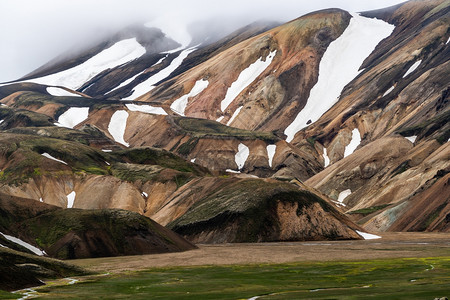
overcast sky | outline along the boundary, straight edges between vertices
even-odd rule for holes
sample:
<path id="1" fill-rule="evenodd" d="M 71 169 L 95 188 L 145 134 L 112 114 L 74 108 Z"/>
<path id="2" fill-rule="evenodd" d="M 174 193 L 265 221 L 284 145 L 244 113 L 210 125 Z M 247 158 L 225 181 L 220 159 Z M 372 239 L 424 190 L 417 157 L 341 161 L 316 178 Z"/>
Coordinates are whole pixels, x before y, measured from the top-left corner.
<path id="1" fill-rule="evenodd" d="M 144 23 L 158 16 L 176 17 L 180 23 L 188 23 L 198 20 L 229 16 L 235 26 L 242 26 L 260 19 L 280 21 L 288 21 L 309 12 L 325 8 L 337 7 L 354 12 L 382 8 L 404 2 L 404 0 L 252 0 L 230 0 L 224 1 L 202 0 L 22 0 L 0 0 L 0 82 L 17 79 L 78 44 L 84 44 L 94 41 L 100 37 L 118 30 L 132 23 Z"/>

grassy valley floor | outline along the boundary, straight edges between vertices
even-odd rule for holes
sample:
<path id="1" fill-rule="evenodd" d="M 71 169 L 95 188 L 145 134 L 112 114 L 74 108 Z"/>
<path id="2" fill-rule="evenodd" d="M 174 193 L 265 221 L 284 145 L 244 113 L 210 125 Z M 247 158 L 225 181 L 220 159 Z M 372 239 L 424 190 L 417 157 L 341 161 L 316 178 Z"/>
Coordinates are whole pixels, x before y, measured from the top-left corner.
<path id="1" fill-rule="evenodd" d="M 46 286 L 37 288 L 38 296 L 48 299 L 74 298 L 99 299 L 247 299 L 258 296 L 262 299 L 430 299 L 437 297 L 450 297 L 450 234 L 418 233 L 384 233 L 382 239 L 367 241 L 320 242 L 247 244 L 200 245 L 200 249 L 181 253 L 78 260 L 70 262 L 102 273 L 101 275 L 80 277 L 78 283 L 69 285 L 67 280 L 52 281 Z M 0 294 L 0 298 L 8 296 Z"/>

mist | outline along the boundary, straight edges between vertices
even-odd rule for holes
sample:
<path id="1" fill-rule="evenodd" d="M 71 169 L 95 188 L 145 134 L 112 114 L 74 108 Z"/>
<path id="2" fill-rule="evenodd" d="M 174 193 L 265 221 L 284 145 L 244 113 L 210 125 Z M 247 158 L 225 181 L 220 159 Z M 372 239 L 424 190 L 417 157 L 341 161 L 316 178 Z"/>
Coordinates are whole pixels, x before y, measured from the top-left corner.
<path id="1" fill-rule="evenodd" d="M 135 24 L 143 24 L 158 17 L 168 18 L 180 26 L 186 26 L 196 21 L 209 20 L 217 20 L 214 26 L 224 28 L 216 28 L 216 32 L 229 32 L 258 20 L 267 20 L 281 22 L 285 22 L 315 10 L 336 7 L 355 12 L 382 8 L 404 2 L 404 0 L 281 0 L 276 1 L 262 0 L 253 0 L 245 1 L 229 0 L 224 3 L 208 0 L 192 0 L 188 1 L 176 0 L 154 0 L 150 1 L 144 0 L 69 0 L 0 0 L 0 10 L 2 14 L 0 21 L 0 82 L 15 80 L 29 73 L 62 53 L 93 44 L 127 26 Z"/>

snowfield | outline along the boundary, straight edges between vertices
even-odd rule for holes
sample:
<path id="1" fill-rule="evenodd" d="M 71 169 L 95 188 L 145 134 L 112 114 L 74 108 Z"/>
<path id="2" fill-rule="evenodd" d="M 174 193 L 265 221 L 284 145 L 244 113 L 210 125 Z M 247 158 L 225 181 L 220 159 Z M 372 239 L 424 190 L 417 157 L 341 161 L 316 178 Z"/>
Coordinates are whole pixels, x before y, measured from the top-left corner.
<path id="1" fill-rule="evenodd" d="M 46 90 L 50 95 L 55 96 L 71 96 L 82 97 L 79 94 L 70 92 L 62 88 L 56 87 L 47 87 Z"/>
<path id="2" fill-rule="evenodd" d="M 337 200 L 339 203 L 343 203 L 344 199 L 348 197 L 352 192 L 350 189 L 347 189 L 341 192 L 340 193 Z"/>
<path id="3" fill-rule="evenodd" d="M 330 163 L 330 160 L 327 154 L 327 150 L 324 146 L 323 150 L 324 166 L 325 169 Z"/>
<path id="4" fill-rule="evenodd" d="M 239 106 L 233 114 L 229 121 L 228 121 L 226 125 L 229 126 L 230 126 L 230 125 L 239 114 L 241 110 L 243 107 L 244 106 L 240 106 L 240 108 Z"/>
<path id="5" fill-rule="evenodd" d="M 149 78 L 143 82 L 134 87 L 132 94 L 124 99 L 127 100 L 134 100 L 152 90 L 158 82 L 166 78 L 181 65 L 183 61 L 191 52 L 195 51 L 197 46 L 190 48 L 183 51 L 170 63 L 170 65 L 160 71 Z"/>
<path id="6" fill-rule="evenodd" d="M 403 78 L 407 77 L 410 74 L 416 70 L 419 66 L 421 64 L 422 60 L 418 60 L 420 61 L 416 61 L 406 72 L 403 76 Z"/>
<path id="7" fill-rule="evenodd" d="M 131 111 L 135 111 L 152 114 L 163 115 L 167 115 L 167 114 L 164 109 L 160 107 L 156 107 L 149 105 L 140 105 L 130 104 L 126 104 L 126 107 Z"/>
<path id="8" fill-rule="evenodd" d="M 112 116 L 110 122 L 108 126 L 108 130 L 109 132 L 116 142 L 120 143 L 126 146 L 127 147 L 129 147 L 129 145 L 124 139 L 124 135 L 126 128 L 127 119 L 129 115 L 125 110 L 117 110 Z"/>
<path id="9" fill-rule="evenodd" d="M 4 234 L 0 232 L 0 236 L 1 235 L 6 239 L 16 244 L 20 245 L 25 248 L 29 250 L 37 255 L 42 256 L 46 254 L 45 251 L 43 251 L 36 247 L 30 244 L 15 237 L 8 235 Z"/>
<path id="10" fill-rule="evenodd" d="M 410 141 L 410 142 L 414 144 L 416 139 L 417 139 L 417 136 L 408 136 L 410 137 L 405 137 L 406 139 Z"/>
<path id="11" fill-rule="evenodd" d="M 55 123 L 55 125 L 70 128 L 74 128 L 74 127 L 88 118 L 89 111 L 89 107 L 71 107 L 61 115 L 58 119 L 58 123 Z"/>
<path id="12" fill-rule="evenodd" d="M 209 84 L 209 80 L 200 79 L 202 80 L 197 80 L 193 87 L 189 93 L 175 100 L 170 106 L 171 110 L 178 114 L 182 116 L 185 116 L 185 110 L 188 104 L 188 102 L 189 98 L 194 97 L 200 94 L 203 90 L 207 88 Z"/>
<path id="13" fill-rule="evenodd" d="M 76 90 L 91 79 L 103 71 L 107 69 L 113 68 L 138 58 L 147 52 L 145 48 L 137 42 L 136 38 L 123 40 L 118 42 L 109 48 L 102 51 L 81 64 L 69 69 L 42 77 L 34 79 L 26 80 L 26 82 L 31 82 L 48 85 L 57 86 L 63 86 L 71 89 Z"/>
<path id="14" fill-rule="evenodd" d="M 361 138 L 359 130 L 356 128 L 352 130 L 352 139 L 349 144 L 345 147 L 344 156 L 345 157 L 353 153 L 361 142 Z"/>
<path id="15" fill-rule="evenodd" d="M 363 232 L 356 230 L 357 233 L 366 240 L 377 239 L 381 238 L 380 236 L 376 235 Z"/>
<path id="16" fill-rule="evenodd" d="M 42 153 L 41 155 L 49 159 L 62 163 L 66 165 L 67 165 L 67 163 L 52 156 L 48 153 Z"/>
<path id="17" fill-rule="evenodd" d="M 268 156 L 268 161 L 269 167 L 272 167 L 272 164 L 274 156 L 275 155 L 277 146 L 275 145 L 269 145 L 266 147 Z"/>
<path id="18" fill-rule="evenodd" d="M 239 94 L 259 76 L 271 63 L 276 54 L 276 50 L 270 53 L 263 62 L 262 57 L 241 72 L 238 77 L 236 81 L 234 81 L 228 89 L 224 99 L 221 102 L 221 109 L 223 113 L 226 109 Z"/>
<path id="19" fill-rule="evenodd" d="M 76 194 L 75 191 L 72 191 L 71 193 L 67 195 L 67 208 L 71 208 L 73 207 Z"/>
<path id="20" fill-rule="evenodd" d="M 238 151 L 235 155 L 235 161 L 237 165 L 239 170 L 240 170 L 243 168 L 246 161 L 249 155 L 249 148 L 245 145 L 241 143 L 238 146 Z"/>
<path id="21" fill-rule="evenodd" d="M 305 106 L 299 113 L 295 119 L 286 129 L 284 132 L 287 136 L 286 142 L 291 142 L 297 132 L 315 122 L 338 101 L 343 88 L 350 82 L 360 73 L 359 69 L 365 58 L 370 55 L 380 41 L 389 36 L 396 27 L 381 20 L 362 17 L 357 14 L 353 14 L 348 26 L 340 37 L 339 37 L 328 46 L 319 64 L 319 74 L 318 81 L 310 91 L 310 95 Z"/>

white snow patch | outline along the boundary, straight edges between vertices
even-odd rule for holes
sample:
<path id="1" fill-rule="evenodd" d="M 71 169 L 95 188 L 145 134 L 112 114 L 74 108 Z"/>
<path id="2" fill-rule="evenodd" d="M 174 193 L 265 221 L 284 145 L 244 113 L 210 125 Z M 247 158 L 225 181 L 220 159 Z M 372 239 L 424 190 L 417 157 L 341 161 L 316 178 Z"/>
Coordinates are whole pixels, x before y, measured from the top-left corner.
<path id="1" fill-rule="evenodd" d="M 89 114 L 89 107 L 71 107 L 61 115 L 58 119 L 58 123 L 55 123 L 55 125 L 69 128 L 73 128 L 80 123 L 87 119 Z"/>
<path id="2" fill-rule="evenodd" d="M 142 196 L 146 197 L 147 199 L 148 195 L 146 192 L 145 192 L 142 192 Z"/>
<path id="3" fill-rule="evenodd" d="M 15 237 L 9 235 L 3 234 L 1 231 L 0 234 L 1 235 L 6 239 L 16 244 L 20 245 L 25 248 L 29 250 L 37 255 L 42 256 L 46 254 L 45 251 L 43 251 L 36 247 L 30 244 Z"/>
<path id="4" fill-rule="evenodd" d="M 417 137 L 418 136 L 408 136 L 410 137 L 405 137 L 406 139 L 413 143 L 415 143 L 415 141 Z"/>
<path id="5" fill-rule="evenodd" d="M 390 87 L 385 93 L 384 93 L 382 97 L 386 96 L 387 95 L 394 90 L 395 86 Z"/>
<path id="6" fill-rule="evenodd" d="M 52 156 L 48 153 L 42 153 L 41 155 L 49 159 L 62 163 L 66 165 L 67 165 L 67 163 Z"/>
<path id="7" fill-rule="evenodd" d="M 233 173 L 240 173 L 242 172 L 230 169 L 226 169 L 226 172 Z"/>
<path id="8" fill-rule="evenodd" d="M 71 193 L 67 195 L 67 208 L 71 208 L 73 207 L 76 194 L 75 191 L 72 191 Z"/>
<path id="9" fill-rule="evenodd" d="M 164 109 L 160 107 L 156 107 L 149 105 L 140 105 L 130 104 L 126 104 L 126 107 L 131 111 L 137 111 L 145 113 L 161 115 L 167 115 L 167 114 Z"/>
<path id="10" fill-rule="evenodd" d="M 191 163 L 195 163 L 196 159 L 197 158 L 194 158 L 190 160 Z"/>
<path id="11" fill-rule="evenodd" d="M 229 126 L 234 120 L 240 112 L 243 107 L 244 106 L 241 106 L 236 109 L 236 110 L 233 114 L 229 121 L 228 121 L 226 125 Z"/>
<path id="12" fill-rule="evenodd" d="M 103 152 L 112 152 L 112 150 L 110 149 L 102 149 Z"/>
<path id="13" fill-rule="evenodd" d="M 46 89 L 49 94 L 53 96 L 71 96 L 82 97 L 79 94 L 70 92 L 62 88 L 56 87 L 47 87 Z"/>
<path id="14" fill-rule="evenodd" d="M 178 48 L 171 51 L 177 51 L 181 49 L 185 48 L 189 45 L 192 40 L 192 38 L 187 29 L 187 25 L 181 23 L 180 21 L 183 17 L 173 12 L 165 15 L 162 15 L 151 21 L 144 24 L 147 27 L 155 27 L 160 29 L 167 37 L 172 39 L 182 45 Z"/>
<path id="15" fill-rule="evenodd" d="M 446 43 L 447 45 L 450 41 L 450 37 L 449 37 Z"/>
<path id="16" fill-rule="evenodd" d="M 8 106 L 5 104 L 1 103 L 0 106 Z"/>
<path id="17" fill-rule="evenodd" d="M 347 189 L 341 192 L 340 193 L 338 197 L 338 200 L 336 200 L 340 203 L 343 203 L 344 199 L 349 196 L 352 192 L 351 189 Z"/>
<path id="18" fill-rule="evenodd" d="M 271 63 L 276 54 L 276 50 L 270 53 L 263 62 L 262 57 L 241 72 L 238 77 L 236 81 L 234 81 L 228 89 L 224 99 L 221 102 L 221 110 L 225 111 L 226 109 L 239 94 L 260 75 Z"/>
<path id="19" fill-rule="evenodd" d="M 324 146 L 323 150 L 324 166 L 325 169 L 330 163 L 330 160 L 327 154 L 327 150 Z"/>
<path id="20" fill-rule="evenodd" d="M 316 121 L 339 100 L 342 89 L 361 72 L 359 69 L 366 57 L 369 56 L 381 40 L 389 36 L 396 27 L 381 20 L 362 17 L 357 14 L 353 14 L 348 26 L 340 37 L 339 37 L 328 46 L 319 64 L 319 74 L 318 81 L 310 91 L 310 95 L 304 108 L 299 113 L 293 122 L 286 128 L 285 132 L 288 142 L 292 141 L 296 133 L 310 124 Z"/>
<path id="21" fill-rule="evenodd" d="M 136 38 L 123 40 L 118 42 L 89 59 L 83 63 L 72 68 L 63 71 L 38 78 L 25 81 L 55 86 L 64 86 L 74 90 L 78 89 L 85 83 L 106 69 L 110 69 L 140 57 L 146 52 L 145 48 L 137 42 Z"/>
<path id="22" fill-rule="evenodd" d="M 155 84 L 167 77 L 181 65 L 183 61 L 191 52 L 195 51 L 197 46 L 190 48 L 185 50 L 181 52 L 179 56 L 172 61 L 169 66 L 168 66 L 152 76 L 143 82 L 134 87 L 132 94 L 124 99 L 129 100 L 133 100 L 143 95 L 153 89 Z"/>
<path id="23" fill-rule="evenodd" d="M 144 73 L 145 71 L 145 70 L 141 72 L 126 80 L 121 83 L 116 87 L 114 88 L 110 91 L 107 93 L 110 93 L 124 86 L 129 84 L 130 83 L 140 75 Z"/>
<path id="24" fill-rule="evenodd" d="M 196 81 L 196 82 L 193 87 L 189 93 L 175 100 L 170 106 L 171 110 L 180 115 L 185 116 L 185 110 L 188 104 L 188 100 L 190 97 L 194 97 L 201 93 L 204 89 L 206 89 L 209 84 L 208 80 L 201 79 L 201 80 Z"/>
<path id="25" fill-rule="evenodd" d="M 42 197 L 40 197 L 39 200 L 40 202 L 44 202 Z"/>
<path id="26" fill-rule="evenodd" d="M 356 230 L 357 233 L 366 240 L 375 239 L 377 239 L 382 238 L 380 236 L 376 235 L 363 232 Z"/>
<path id="27" fill-rule="evenodd" d="M 237 165 L 239 170 L 241 170 L 243 167 L 249 155 L 249 148 L 245 145 L 241 143 L 238 146 L 238 151 L 235 156 L 235 161 Z"/>
<path id="28" fill-rule="evenodd" d="M 276 147 L 277 147 L 274 143 L 273 145 L 269 145 L 266 147 L 268 155 L 268 161 L 269 167 L 272 167 L 272 164 L 274 156 L 276 152 Z"/>
<path id="29" fill-rule="evenodd" d="M 224 116 L 222 116 L 217 119 L 216 120 L 217 122 L 221 122 L 224 118 Z"/>
<path id="30" fill-rule="evenodd" d="M 345 157 L 346 157 L 354 152 L 360 143 L 361 142 L 361 138 L 359 130 L 356 128 L 352 130 L 352 138 L 349 144 L 345 147 L 344 156 Z"/>
<path id="31" fill-rule="evenodd" d="M 4 122 L 4 120 L 0 120 L 0 124 Z"/>
<path id="32" fill-rule="evenodd" d="M 75 282 L 79 282 L 79 280 L 78 279 L 68 278 L 64 278 L 64 279 L 69 281 L 68 284 L 71 285 L 77 283 Z"/>
<path id="33" fill-rule="evenodd" d="M 109 167 L 111 164 L 109 162 L 105 161 L 105 165 L 106 163 Z"/>
<path id="34" fill-rule="evenodd" d="M 416 70 L 420 64 L 421 64 L 422 60 L 419 60 L 415 62 L 406 72 L 403 76 L 403 78 L 404 78 Z"/>
<path id="35" fill-rule="evenodd" d="M 124 141 L 124 135 L 126 128 L 127 119 L 129 114 L 124 110 L 117 110 L 112 116 L 110 122 L 108 126 L 108 130 L 109 132 L 116 142 L 120 143 L 126 146 L 126 147 L 130 147 L 128 143 Z"/>

